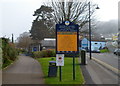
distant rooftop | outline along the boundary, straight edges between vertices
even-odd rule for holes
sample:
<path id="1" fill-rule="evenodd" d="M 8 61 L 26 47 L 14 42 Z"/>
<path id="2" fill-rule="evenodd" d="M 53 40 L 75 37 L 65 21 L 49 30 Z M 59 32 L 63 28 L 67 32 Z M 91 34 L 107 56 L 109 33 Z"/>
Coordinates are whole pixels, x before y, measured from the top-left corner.
<path id="1" fill-rule="evenodd" d="M 44 38 L 44 40 L 57 40 L 54 38 Z"/>
<path id="2" fill-rule="evenodd" d="M 43 40 L 41 41 L 42 45 L 43 46 L 55 46 L 56 44 L 55 40 Z"/>

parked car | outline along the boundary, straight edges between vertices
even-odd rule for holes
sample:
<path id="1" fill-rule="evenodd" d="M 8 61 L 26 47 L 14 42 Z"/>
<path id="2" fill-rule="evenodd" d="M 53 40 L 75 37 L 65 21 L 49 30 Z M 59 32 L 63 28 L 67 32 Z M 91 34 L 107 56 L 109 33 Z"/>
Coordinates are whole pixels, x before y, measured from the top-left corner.
<path id="1" fill-rule="evenodd" d="M 95 50 L 91 49 L 91 52 L 94 53 L 100 53 L 100 50 Z M 86 51 L 89 52 L 89 50 Z"/>
<path id="2" fill-rule="evenodd" d="M 115 55 L 119 55 L 120 57 L 120 49 L 115 49 L 114 52 Z"/>
<path id="3" fill-rule="evenodd" d="M 97 46 L 91 46 L 91 52 L 96 53 L 100 53 L 99 47 Z"/>

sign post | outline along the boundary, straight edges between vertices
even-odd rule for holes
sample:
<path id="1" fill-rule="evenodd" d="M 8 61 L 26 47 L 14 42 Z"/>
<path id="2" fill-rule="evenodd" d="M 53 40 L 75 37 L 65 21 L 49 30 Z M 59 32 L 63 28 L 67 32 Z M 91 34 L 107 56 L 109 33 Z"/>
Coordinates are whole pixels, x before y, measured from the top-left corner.
<path id="1" fill-rule="evenodd" d="M 73 80 L 75 80 L 75 53 L 76 55 L 79 51 L 77 50 L 79 50 L 78 43 L 79 42 L 78 39 L 79 25 L 73 23 L 68 21 L 65 21 L 60 24 L 56 24 L 56 54 L 73 54 Z M 60 70 L 61 72 L 61 68 L 60 66 Z M 60 74 L 61 76 L 61 73 Z"/>
<path id="2" fill-rule="evenodd" d="M 75 80 L 75 53 L 73 56 L 73 80 Z"/>

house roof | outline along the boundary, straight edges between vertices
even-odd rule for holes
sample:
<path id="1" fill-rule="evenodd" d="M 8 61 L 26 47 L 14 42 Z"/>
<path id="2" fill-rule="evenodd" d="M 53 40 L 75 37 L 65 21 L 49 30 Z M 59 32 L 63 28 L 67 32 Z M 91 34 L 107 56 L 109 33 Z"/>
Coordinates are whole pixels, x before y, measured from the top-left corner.
<path id="1" fill-rule="evenodd" d="M 96 41 L 103 42 L 107 42 L 105 41 L 107 40 L 103 39 L 92 38 L 91 41 Z M 86 37 L 79 39 L 82 40 Z M 89 42 L 89 38 L 85 38 L 88 40 Z"/>
<path id="2" fill-rule="evenodd" d="M 42 40 L 41 42 L 42 46 L 48 46 L 52 47 L 56 46 L 56 44 L 55 40 Z"/>
<path id="3" fill-rule="evenodd" d="M 100 40 L 94 39 L 90 40 L 93 41 L 97 41 L 102 42 L 106 42 L 106 40 L 98 39 Z"/>

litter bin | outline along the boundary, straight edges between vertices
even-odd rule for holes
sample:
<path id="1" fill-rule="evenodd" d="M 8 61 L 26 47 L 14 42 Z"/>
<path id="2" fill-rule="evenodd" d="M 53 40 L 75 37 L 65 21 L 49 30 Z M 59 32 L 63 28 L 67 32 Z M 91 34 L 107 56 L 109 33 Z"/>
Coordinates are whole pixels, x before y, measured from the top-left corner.
<path id="1" fill-rule="evenodd" d="M 49 61 L 49 66 L 48 77 L 56 77 L 57 75 L 57 70 L 56 61 Z"/>
<path id="2" fill-rule="evenodd" d="M 82 65 L 86 65 L 87 63 L 86 55 L 86 51 L 85 50 L 81 50 L 81 63 Z"/>

